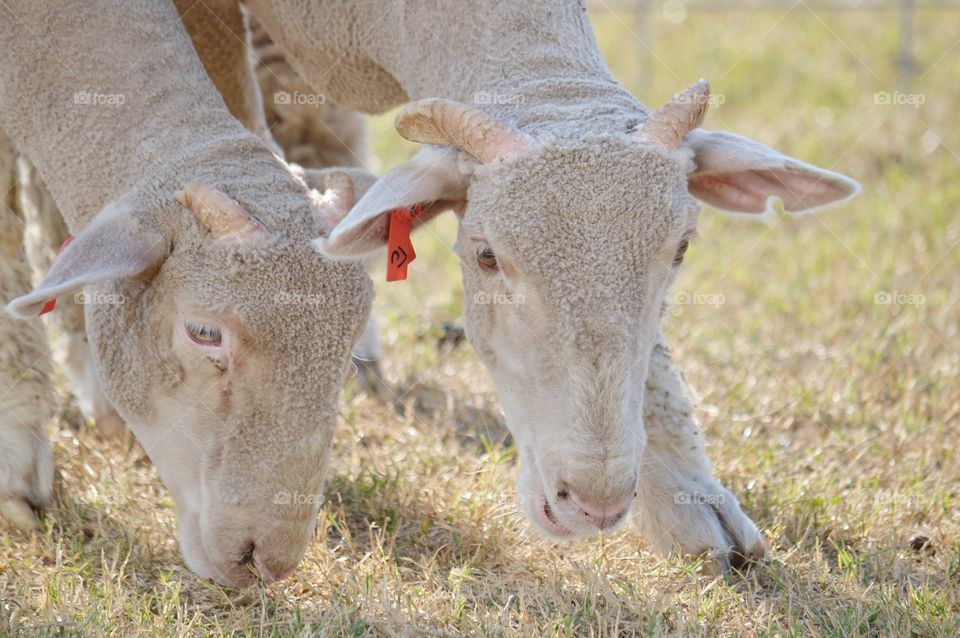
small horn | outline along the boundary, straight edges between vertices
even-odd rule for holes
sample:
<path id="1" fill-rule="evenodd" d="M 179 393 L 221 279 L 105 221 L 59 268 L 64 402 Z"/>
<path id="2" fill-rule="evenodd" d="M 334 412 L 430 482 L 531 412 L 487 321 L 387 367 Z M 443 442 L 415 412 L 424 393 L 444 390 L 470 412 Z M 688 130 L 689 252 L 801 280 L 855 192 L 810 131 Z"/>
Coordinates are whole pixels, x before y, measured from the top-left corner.
<path id="1" fill-rule="evenodd" d="M 677 148 L 689 132 L 700 126 L 706 114 L 709 105 L 710 87 L 706 80 L 701 80 L 675 95 L 670 101 L 653 112 L 648 119 L 633 135 L 642 143 L 659 145 L 669 150 Z"/>
<path id="2" fill-rule="evenodd" d="M 356 202 L 356 188 L 353 180 L 347 172 L 338 170 L 330 171 L 315 171 L 316 175 L 310 175 L 311 171 L 308 170 L 308 183 L 315 181 L 323 188 L 322 194 L 316 199 L 315 218 L 324 233 L 329 233 L 350 211 Z"/>
<path id="3" fill-rule="evenodd" d="M 484 164 L 531 151 L 539 144 L 531 137 L 481 111 L 458 102 L 437 98 L 432 98 L 410 103 L 400 112 L 395 121 L 395 128 L 403 138 L 416 142 L 453 147 L 464 150 Z"/>
<path id="4" fill-rule="evenodd" d="M 245 211 L 237 202 L 215 188 L 201 183 L 191 182 L 186 184 L 182 190 L 176 192 L 175 198 L 183 207 L 191 211 L 215 238 L 231 238 L 238 239 L 252 235 L 262 230 L 262 225 Z"/>

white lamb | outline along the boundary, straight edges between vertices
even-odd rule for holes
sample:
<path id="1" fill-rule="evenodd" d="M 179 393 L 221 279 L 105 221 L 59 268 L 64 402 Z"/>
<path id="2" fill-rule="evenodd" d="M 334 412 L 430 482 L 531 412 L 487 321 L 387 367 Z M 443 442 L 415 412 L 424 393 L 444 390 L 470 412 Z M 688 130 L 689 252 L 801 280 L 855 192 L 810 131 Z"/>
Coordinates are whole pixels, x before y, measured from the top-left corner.
<path id="1" fill-rule="evenodd" d="M 633 507 L 644 539 L 659 552 L 715 550 L 722 565 L 731 557 L 765 555 L 763 538 L 732 496 L 712 478 L 692 410 L 659 329 L 666 292 L 695 230 L 700 200 L 719 209 L 762 216 L 777 197 L 794 214 L 851 198 L 859 189 L 853 180 L 784 156 L 760 144 L 732 134 L 700 130 L 710 90 L 705 82 L 695 84 L 652 113 L 613 80 L 596 46 L 582 1 L 530 0 L 524 2 L 408 0 L 403 2 L 250 0 L 249 7 L 307 82 L 329 99 L 353 109 L 376 113 L 412 100 L 395 122 L 404 138 L 431 145 L 378 181 L 320 247 L 341 258 L 365 254 L 386 244 L 389 212 L 399 207 L 422 208 L 418 225 L 451 208 L 460 220 L 456 250 L 462 262 L 467 334 L 494 379 L 522 459 L 520 489 L 525 512 L 538 529 L 555 538 L 576 538 L 619 524 Z M 487 303 L 500 298 L 524 303 Z"/>
<path id="2" fill-rule="evenodd" d="M 280 578 L 294 570 L 312 537 L 341 388 L 353 344 L 363 331 L 372 296 L 369 279 L 359 265 L 326 261 L 309 244 L 340 219 L 362 186 L 339 174 L 306 174 L 285 165 L 265 139 L 247 132 L 241 122 L 258 131 L 256 120 L 232 116 L 204 68 L 174 7 L 165 1 L 131 0 L 118 12 L 114 3 L 96 0 L 64 7 L 55 2 L 27 0 L 5 4 L 0 29 L 0 127 L 39 170 L 75 238 L 32 292 L 22 242 L 23 181 L 14 184 L 13 151 L 5 137 L 0 145 L 0 177 L 4 201 L 0 214 L 0 292 L 11 313 L 32 318 L 54 298 L 68 299 L 83 291 L 86 333 L 104 398 L 134 430 L 178 505 L 181 549 L 194 571 L 232 585 L 254 582 L 254 566 L 265 581 Z M 34 511 L 50 501 L 54 466 L 42 430 L 54 405 L 41 323 L 0 321 L 0 515 L 23 527 L 35 523 Z M 263 120 L 259 93 L 224 96 L 254 106 Z M 327 178 L 335 185 L 324 197 L 306 185 Z M 235 24 L 240 8 L 229 3 L 218 8 L 235 12 L 226 24 Z M 278 499 L 277 494 L 300 494 L 298 500 Z"/>

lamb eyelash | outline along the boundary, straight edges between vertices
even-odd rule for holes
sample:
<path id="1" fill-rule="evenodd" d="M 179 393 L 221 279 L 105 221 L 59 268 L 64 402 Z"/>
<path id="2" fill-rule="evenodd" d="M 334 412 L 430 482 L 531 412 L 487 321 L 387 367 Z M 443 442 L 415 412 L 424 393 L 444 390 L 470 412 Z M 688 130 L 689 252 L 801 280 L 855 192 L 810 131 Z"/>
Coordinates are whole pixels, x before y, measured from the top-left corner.
<path id="1" fill-rule="evenodd" d="M 188 334 L 194 341 L 200 345 L 214 345 L 215 341 L 218 345 L 222 340 L 222 332 L 218 327 L 201 324 L 197 324 L 190 322 L 185 322 L 185 327 Z"/>

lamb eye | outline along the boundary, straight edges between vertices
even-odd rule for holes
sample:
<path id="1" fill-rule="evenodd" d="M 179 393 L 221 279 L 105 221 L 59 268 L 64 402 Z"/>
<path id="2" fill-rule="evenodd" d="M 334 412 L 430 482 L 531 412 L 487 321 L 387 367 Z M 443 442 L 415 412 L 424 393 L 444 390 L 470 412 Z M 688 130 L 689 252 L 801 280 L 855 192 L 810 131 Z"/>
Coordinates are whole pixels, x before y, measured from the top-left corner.
<path id="1" fill-rule="evenodd" d="M 185 322 L 185 329 L 191 340 L 200 345 L 205 346 L 219 346 L 222 342 L 221 330 L 215 326 Z"/>
<path id="2" fill-rule="evenodd" d="M 689 239 L 683 238 L 680 243 L 673 261 L 673 266 L 679 266 L 683 262 L 685 254 L 689 246 Z"/>
<path id="3" fill-rule="evenodd" d="M 498 270 L 498 263 L 497 258 L 492 249 L 488 247 L 478 249 L 477 256 L 478 263 L 483 270 L 490 272 L 494 272 Z"/>

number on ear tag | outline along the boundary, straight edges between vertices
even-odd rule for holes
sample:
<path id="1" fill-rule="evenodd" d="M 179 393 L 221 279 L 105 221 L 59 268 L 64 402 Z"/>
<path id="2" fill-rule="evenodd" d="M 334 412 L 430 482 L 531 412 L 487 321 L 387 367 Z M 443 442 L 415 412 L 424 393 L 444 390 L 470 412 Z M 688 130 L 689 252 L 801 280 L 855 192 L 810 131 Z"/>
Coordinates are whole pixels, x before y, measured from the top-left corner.
<path id="1" fill-rule="evenodd" d="M 390 211 L 389 215 L 387 267 L 387 274 L 386 278 L 388 282 L 406 280 L 408 265 L 417 257 L 410 238 L 413 220 L 419 218 L 422 211 L 422 205 L 418 204 L 411 208 L 401 208 Z"/>

